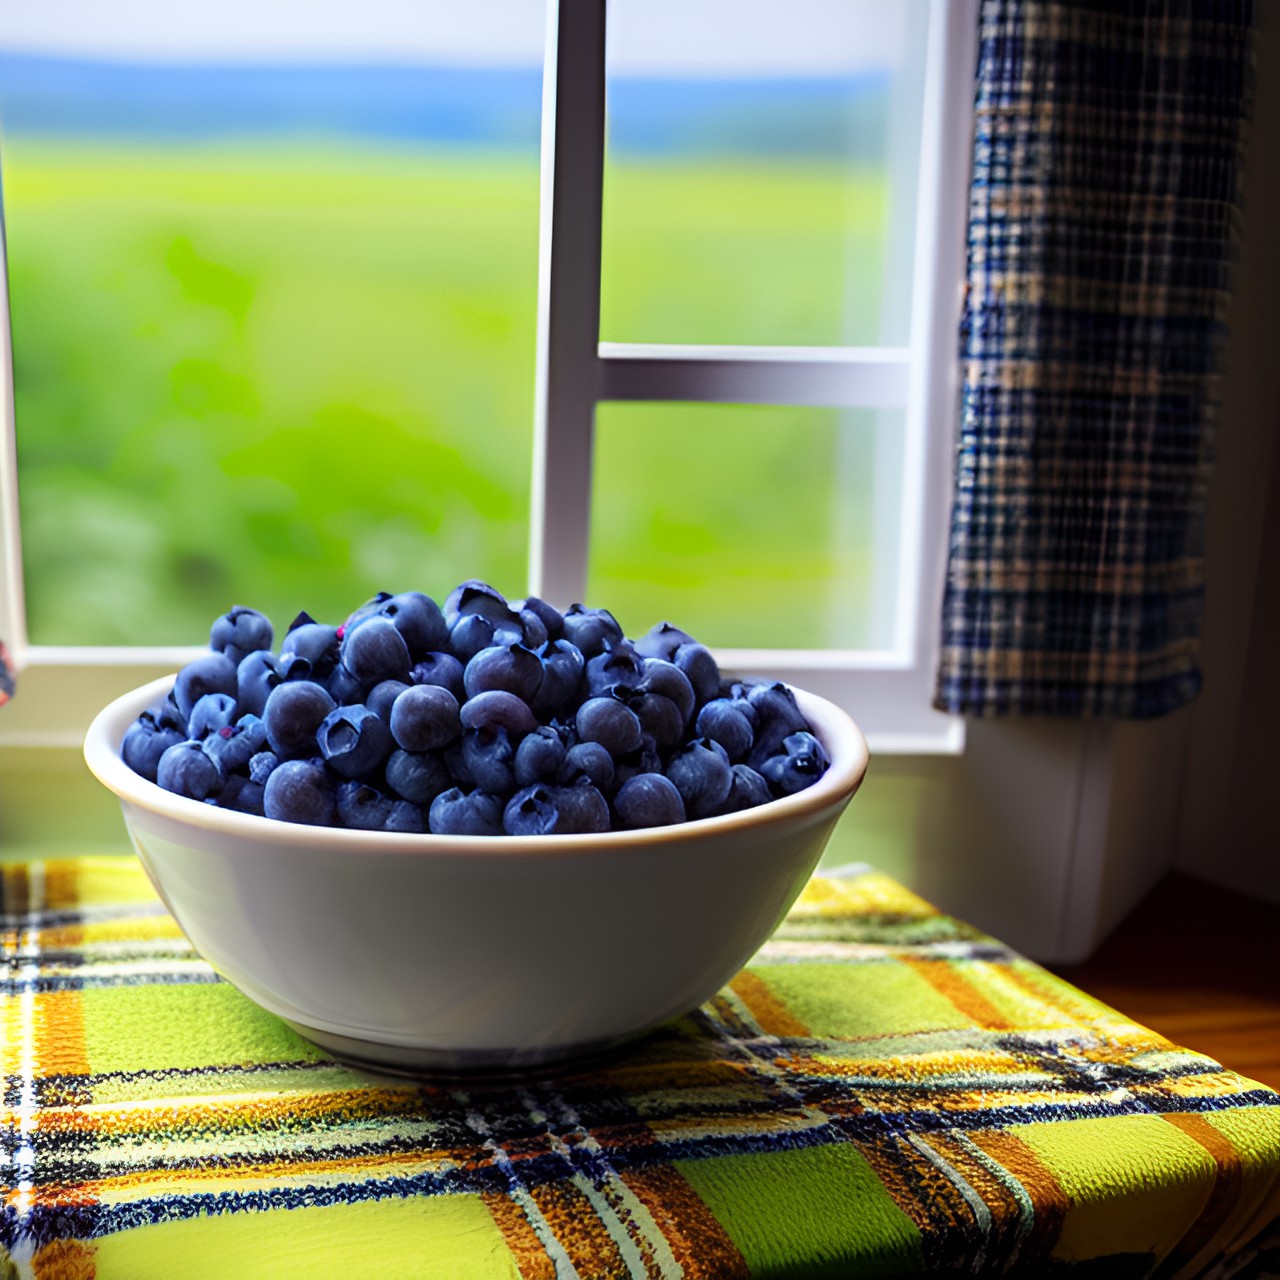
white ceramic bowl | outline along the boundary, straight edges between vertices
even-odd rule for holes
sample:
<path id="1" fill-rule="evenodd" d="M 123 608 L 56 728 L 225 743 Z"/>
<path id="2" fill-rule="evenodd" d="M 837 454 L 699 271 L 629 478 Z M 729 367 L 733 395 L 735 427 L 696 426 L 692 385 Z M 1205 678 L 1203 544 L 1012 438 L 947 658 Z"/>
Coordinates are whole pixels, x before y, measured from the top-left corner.
<path id="1" fill-rule="evenodd" d="M 171 794 L 133 772 L 119 756 L 128 724 L 167 693 L 172 677 L 139 688 L 105 707 L 88 730 L 84 751 L 90 771 L 120 798 L 130 836 L 152 883 L 198 952 L 244 994 L 332 1053 L 367 1065 L 413 1071 L 521 1067 L 610 1046 L 696 1008 L 733 976 L 774 930 L 812 873 L 837 819 L 861 782 L 867 763 L 866 743 L 853 721 L 835 705 L 797 689 L 797 702 L 832 759 L 829 770 L 807 790 L 740 813 L 647 830 L 557 837 L 453 837 L 344 830 L 291 824 L 224 810 Z"/>

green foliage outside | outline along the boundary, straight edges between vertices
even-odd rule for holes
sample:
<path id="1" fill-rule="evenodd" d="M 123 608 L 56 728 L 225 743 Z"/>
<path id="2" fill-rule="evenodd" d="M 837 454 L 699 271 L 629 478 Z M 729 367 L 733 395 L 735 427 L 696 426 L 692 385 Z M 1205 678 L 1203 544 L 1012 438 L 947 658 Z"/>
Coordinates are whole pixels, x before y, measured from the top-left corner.
<path id="1" fill-rule="evenodd" d="M 4 172 L 27 598 L 32 642 L 121 644 L 203 643 L 211 619 L 234 602 L 262 607 L 281 628 L 301 608 L 332 622 L 376 589 L 445 592 L 462 577 L 483 576 L 513 596 L 525 591 L 534 377 L 538 185 L 536 156 L 361 148 L 95 148 L 6 139 Z M 648 405 L 603 407 L 598 432 L 590 595 L 636 632 L 665 615 L 720 645 L 828 643 L 832 616 L 856 627 L 869 576 L 864 494 L 848 492 L 870 469 L 870 435 L 861 420 L 819 410 Z M 608 184 L 602 334 L 611 340 L 798 343 L 874 341 L 885 182 L 819 165 L 767 169 L 615 165 Z M 853 517 L 836 515 L 836 488 Z"/>

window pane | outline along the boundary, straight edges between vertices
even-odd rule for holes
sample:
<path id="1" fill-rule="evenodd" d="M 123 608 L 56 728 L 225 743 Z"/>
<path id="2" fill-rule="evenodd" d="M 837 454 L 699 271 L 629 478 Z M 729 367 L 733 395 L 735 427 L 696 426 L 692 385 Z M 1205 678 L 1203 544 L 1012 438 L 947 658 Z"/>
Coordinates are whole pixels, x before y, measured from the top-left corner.
<path id="1" fill-rule="evenodd" d="M 627 342 L 849 345 L 901 345 L 907 342 L 927 0 L 799 0 L 785 5 L 756 0 L 611 0 L 609 11 L 609 112 L 603 231 L 602 338 Z"/>
<path id="2" fill-rule="evenodd" d="M 657 621 L 668 620 L 718 647 L 879 648 L 891 645 L 901 483 L 901 411 L 847 411 L 789 407 L 669 404 L 606 404 L 597 413 L 589 599 L 613 610 L 628 635 L 641 634 Z"/>
<path id="3" fill-rule="evenodd" d="M 0 21 L 4 196 L 11 276 L 23 538 L 31 640 L 36 643 L 177 643 L 202 641 L 212 617 L 241 602 L 285 620 L 301 609 L 334 619 L 376 589 L 445 591 L 468 575 L 519 585 L 525 574 L 531 447 L 537 259 L 538 152 L 543 14 L 535 3 L 424 7 L 388 0 L 356 8 L 236 3 L 207 10 L 157 1 L 105 8 L 82 0 L 10 0 Z"/>

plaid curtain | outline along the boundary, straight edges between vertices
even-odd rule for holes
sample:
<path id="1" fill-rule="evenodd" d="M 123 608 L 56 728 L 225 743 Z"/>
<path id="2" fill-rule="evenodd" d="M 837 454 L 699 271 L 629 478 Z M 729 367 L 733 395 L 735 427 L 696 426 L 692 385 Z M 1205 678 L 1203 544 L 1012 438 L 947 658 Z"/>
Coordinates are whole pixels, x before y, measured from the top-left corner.
<path id="1" fill-rule="evenodd" d="M 1238 241 L 1240 159 L 1251 94 L 1253 5 L 1246 0 L 988 0 L 982 7 L 962 350 L 964 390 L 935 706 L 953 713 L 1147 717 L 1173 710 L 1198 692 L 1197 644 L 1203 597 L 1203 526 L 1226 307 Z"/>

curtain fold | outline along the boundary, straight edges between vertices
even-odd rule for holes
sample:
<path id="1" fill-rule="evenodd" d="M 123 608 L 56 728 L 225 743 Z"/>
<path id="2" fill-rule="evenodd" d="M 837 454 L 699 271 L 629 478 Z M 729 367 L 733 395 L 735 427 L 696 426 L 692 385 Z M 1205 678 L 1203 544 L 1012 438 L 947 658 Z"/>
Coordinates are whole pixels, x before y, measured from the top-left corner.
<path id="1" fill-rule="evenodd" d="M 965 302 L 961 335 L 963 391 L 935 706 L 952 713 L 1151 717 L 1192 699 L 1200 685 L 1197 650 L 1203 599 L 1203 529 L 1228 298 L 1239 241 L 1241 156 L 1252 93 L 1253 5 L 1245 0 L 1126 0 L 1050 3 L 1043 0 L 990 0 L 982 5 Z"/>

